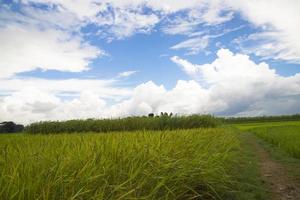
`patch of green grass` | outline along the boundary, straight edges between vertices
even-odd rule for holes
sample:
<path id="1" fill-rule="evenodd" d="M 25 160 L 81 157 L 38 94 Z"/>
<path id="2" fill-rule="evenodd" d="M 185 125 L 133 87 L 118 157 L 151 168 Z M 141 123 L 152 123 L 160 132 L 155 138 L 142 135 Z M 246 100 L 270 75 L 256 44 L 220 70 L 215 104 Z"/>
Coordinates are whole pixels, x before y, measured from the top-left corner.
<path id="1" fill-rule="evenodd" d="M 284 126 L 295 125 L 300 126 L 300 121 L 285 121 L 281 122 L 265 122 L 247 123 L 240 123 L 230 125 L 233 126 L 237 128 L 242 131 L 246 131 L 250 130 L 254 128 L 265 127 L 271 127 Z"/>
<path id="2" fill-rule="evenodd" d="M 281 150 L 287 153 L 292 157 L 300 159 L 300 126 L 293 126 L 289 125 L 291 126 L 281 126 L 271 127 L 269 126 L 251 129 L 251 132 L 253 132 L 260 138 L 276 146 L 277 147 Z"/>
<path id="3" fill-rule="evenodd" d="M 115 199 L 202 199 L 259 200 L 267 199 L 259 178 L 256 158 L 244 142 L 243 135 L 237 133 L 234 129 L 226 128 L 214 128 L 212 129 L 201 129 L 165 131 L 116 132 L 109 134 L 70 134 L 32 135 L 25 134 L 0 136 L 0 199 Z"/>
<path id="4" fill-rule="evenodd" d="M 236 175 L 238 182 L 238 191 L 235 198 L 241 200 L 262 200 L 271 199 L 270 194 L 267 190 L 267 187 L 263 181 L 260 172 L 259 159 L 255 152 L 251 143 L 248 142 L 251 140 L 251 133 L 245 133 L 243 134 L 239 134 L 239 138 L 241 143 L 242 148 L 240 149 L 239 156 L 240 160 L 239 164 L 233 169 L 233 173 Z"/>
<path id="5" fill-rule="evenodd" d="M 231 129 L 201 129 L 170 131 L 161 131 L 127 132 L 108 134 L 94 134 L 90 133 L 82 134 L 34 135 L 0 135 L 0 199 L 141 199 L 219 199 L 234 194 L 238 184 L 232 171 L 233 166 L 237 166 L 240 160 L 237 155 L 240 147 L 238 136 Z"/>

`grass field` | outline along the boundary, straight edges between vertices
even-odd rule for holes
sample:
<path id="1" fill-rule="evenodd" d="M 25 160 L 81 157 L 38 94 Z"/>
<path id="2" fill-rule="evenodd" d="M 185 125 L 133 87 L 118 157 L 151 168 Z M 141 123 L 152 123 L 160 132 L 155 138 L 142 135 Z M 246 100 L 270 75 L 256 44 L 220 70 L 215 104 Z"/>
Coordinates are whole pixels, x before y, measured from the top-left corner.
<path id="1" fill-rule="evenodd" d="M 83 134 L 33 135 L 0 135 L 0 199 L 236 199 L 240 200 L 263 199 L 264 195 L 257 177 L 256 162 L 252 156 L 246 155 L 241 147 L 241 141 L 237 132 L 229 128 L 214 128 L 212 129 L 200 129 L 168 131 L 117 132 L 109 134 L 97 134 L 89 133 Z"/>
<path id="2" fill-rule="evenodd" d="M 286 152 L 292 157 L 300 159 L 300 121 L 287 121 L 283 122 L 268 122 L 254 123 L 250 123 L 234 124 L 235 127 L 242 131 L 247 132 L 251 132 L 255 134 L 260 138 L 269 143 L 277 147 L 282 151 Z"/>
<path id="3" fill-rule="evenodd" d="M 278 122 L 260 122 L 242 123 L 230 124 L 230 126 L 233 126 L 237 128 L 242 131 L 249 131 L 250 129 L 262 127 L 270 127 L 287 126 L 300 126 L 300 121 L 280 121 Z"/>
<path id="4" fill-rule="evenodd" d="M 287 152 L 294 157 L 299 158 L 299 143 L 300 121 L 285 122 L 241 123 L 234 125 L 228 125 L 217 128 L 203 128 L 197 129 L 154 131 L 146 130 L 142 131 L 98 133 L 86 132 L 82 134 L 0 134 L 0 199 L 120 199 L 207 199 L 242 200 L 265 200 L 269 197 L 259 171 L 259 161 L 256 156 L 251 145 L 247 143 L 248 135 L 254 133 L 259 137 Z"/>
<path id="5" fill-rule="evenodd" d="M 57 135 L 0 135 L 0 172 L 1 176 L 0 183 L 0 199 L 115 199 L 182 199 L 195 198 L 216 199 L 223 196 L 229 195 L 237 190 L 234 175 L 230 173 L 238 162 L 239 144 L 238 135 L 228 129 L 195 129 L 191 130 L 156 132 L 134 132 L 106 134 L 87 134 L 83 135 L 75 134 L 69 135 L 65 134 Z"/>
<path id="6" fill-rule="evenodd" d="M 287 125 L 285 126 L 269 126 L 251 129 L 250 130 L 250 131 L 255 133 L 258 137 L 276 146 L 283 151 L 287 152 L 290 156 L 296 158 L 300 159 L 300 126 L 292 125 Z"/>

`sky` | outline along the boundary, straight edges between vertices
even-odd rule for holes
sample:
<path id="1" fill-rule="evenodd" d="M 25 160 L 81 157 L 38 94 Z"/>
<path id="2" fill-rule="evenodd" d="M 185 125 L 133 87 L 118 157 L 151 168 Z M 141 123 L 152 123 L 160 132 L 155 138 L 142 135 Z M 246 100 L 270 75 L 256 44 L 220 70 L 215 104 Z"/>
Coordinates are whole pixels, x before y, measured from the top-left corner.
<path id="1" fill-rule="evenodd" d="M 219 116 L 249 116 L 295 114 L 300 112 L 300 0 L 294 0 L 114 0 L 0 0 L 0 121 L 13 121 L 26 124 L 38 121 L 96 118 L 109 118 L 165 112 L 172 112 L 180 115 L 195 114 L 211 114 Z"/>

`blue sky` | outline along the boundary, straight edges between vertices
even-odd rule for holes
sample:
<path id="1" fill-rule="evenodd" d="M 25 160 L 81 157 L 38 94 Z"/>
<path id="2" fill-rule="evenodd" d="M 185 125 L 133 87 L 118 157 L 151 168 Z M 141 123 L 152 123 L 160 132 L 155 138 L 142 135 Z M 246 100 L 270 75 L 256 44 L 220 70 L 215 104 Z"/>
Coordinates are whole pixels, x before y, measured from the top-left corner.
<path id="1" fill-rule="evenodd" d="M 0 120 L 13 120 L 24 123 L 43 120 L 62 120 L 75 118 L 108 117 L 119 117 L 131 115 L 144 115 L 150 112 L 158 113 L 163 111 L 181 114 L 206 113 L 229 116 L 241 116 L 291 114 L 300 112 L 299 96 L 300 92 L 300 41 L 298 35 L 300 31 L 299 1 L 293 0 L 284 1 L 274 0 L 262 0 L 258 2 L 251 2 L 244 0 L 192 0 L 188 1 L 176 0 L 159 1 L 155 0 L 89 0 L 85 1 L 57 0 L 36 0 L 16 1 L 0 0 L 0 95 L 0 110 L 2 114 Z"/>

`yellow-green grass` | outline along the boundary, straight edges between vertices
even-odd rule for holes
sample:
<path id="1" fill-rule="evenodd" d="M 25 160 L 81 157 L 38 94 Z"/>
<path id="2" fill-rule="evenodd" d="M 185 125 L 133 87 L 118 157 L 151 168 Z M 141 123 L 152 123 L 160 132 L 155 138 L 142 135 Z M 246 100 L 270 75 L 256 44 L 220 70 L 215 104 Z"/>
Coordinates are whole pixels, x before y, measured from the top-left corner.
<path id="1" fill-rule="evenodd" d="M 233 126 L 237 128 L 242 131 L 246 131 L 254 128 L 265 127 L 272 127 L 283 126 L 296 125 L 300 126 L 300 121 L 284 121 L 280 122 L 266 122 L 244 123 L 231 124 L 230 126 Z"/>
<path id="2" fill-rule="evenodd" d="M 105 134 L 97 134 L 89 133 L 83 134 L 33 135 L 25 134 L 0 136 L 0 199 L 115 199 L 217 199 L 232 195 L 237 192 L 236 181 L 232 170 L 240 163 L 239 152 L 240 142 L 236 133 L 229 129 L 214 128 L 216 129 L 195 129 L 189 130 L 128 132 Z"/>
<path id="3" fill-rule="evenodd" d="M 300 126 L 294 125 L 287 125 L 283 126 L 268 126 L 251 129 L 250 131 L 255 133 L 257 136 L 270 143 L 276 146 L 283 151 L 287 152 L 292 157 L 300 159 Z"/>

